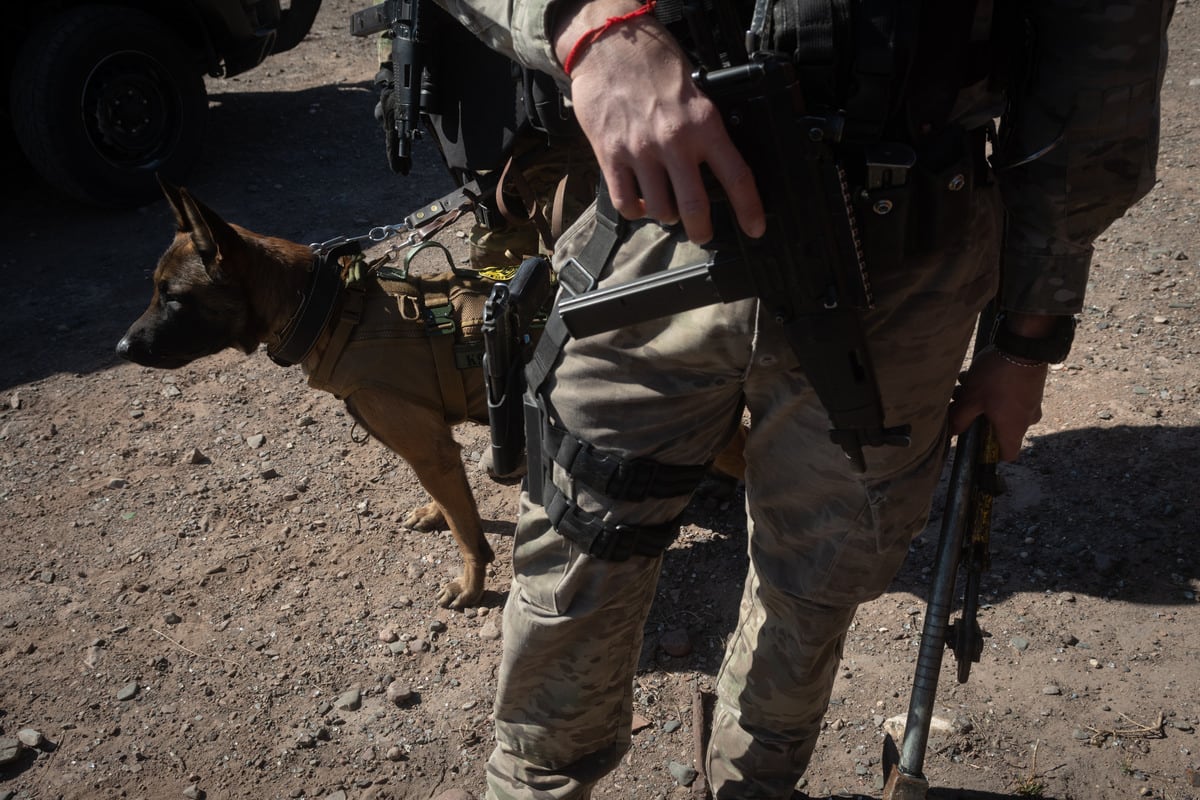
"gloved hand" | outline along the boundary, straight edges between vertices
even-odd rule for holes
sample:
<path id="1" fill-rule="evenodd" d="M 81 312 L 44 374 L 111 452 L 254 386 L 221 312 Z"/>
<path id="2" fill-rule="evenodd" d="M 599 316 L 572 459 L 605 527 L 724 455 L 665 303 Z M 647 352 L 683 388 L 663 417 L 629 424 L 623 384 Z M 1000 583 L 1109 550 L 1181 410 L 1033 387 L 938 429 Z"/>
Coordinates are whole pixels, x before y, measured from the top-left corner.
<path id="1" fill-rule="evenodd" d="M 399 157 L 399 138 L 396 126 L 396 117 L 393 88 L 394 84 L 393 64 L 389 61 L 381 64 L 373 82 L 379 93 L 379 100 L 375 108 L 375 116 L 384 130 L 386 153 L 389 167 L 395 174 L 408 175 L 411 161 Z"/>

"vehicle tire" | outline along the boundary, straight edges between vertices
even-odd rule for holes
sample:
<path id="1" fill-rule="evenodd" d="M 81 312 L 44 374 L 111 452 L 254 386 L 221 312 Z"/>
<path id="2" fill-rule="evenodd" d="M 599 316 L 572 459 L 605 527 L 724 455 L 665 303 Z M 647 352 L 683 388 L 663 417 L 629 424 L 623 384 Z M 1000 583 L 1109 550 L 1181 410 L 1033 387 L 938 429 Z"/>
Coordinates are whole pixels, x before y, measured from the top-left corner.
<path id="1" fill-rule="evenodd" d="M 116 6 L 94 5 L 71 8 L 42 21 L 19 51 L 13 73 L 10 99 L 15 134 L 30 163 L 54 188 L 85 203 L 109 207 L 136 207 L 160 197 L 156 173 L 179 184 L 200 155 L 208 106 L 202 66 L 179 36 L 143 11 Z"/>

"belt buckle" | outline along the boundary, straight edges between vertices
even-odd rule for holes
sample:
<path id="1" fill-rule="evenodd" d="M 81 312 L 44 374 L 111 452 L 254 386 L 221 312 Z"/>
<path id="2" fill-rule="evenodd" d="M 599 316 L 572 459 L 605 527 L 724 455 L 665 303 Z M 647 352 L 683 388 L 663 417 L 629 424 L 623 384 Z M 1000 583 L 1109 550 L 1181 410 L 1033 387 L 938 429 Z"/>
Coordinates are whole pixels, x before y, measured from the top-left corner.
<path id="1" fill-rule="evenodd" d="M 637 533 L 624 524 L 618 524 L 612 528 L 605 527 L 593 542 L 589 552 L 591 556 L 604 560 L 618 562 L 626 561 L 634 554 L 637 537 Z"/>

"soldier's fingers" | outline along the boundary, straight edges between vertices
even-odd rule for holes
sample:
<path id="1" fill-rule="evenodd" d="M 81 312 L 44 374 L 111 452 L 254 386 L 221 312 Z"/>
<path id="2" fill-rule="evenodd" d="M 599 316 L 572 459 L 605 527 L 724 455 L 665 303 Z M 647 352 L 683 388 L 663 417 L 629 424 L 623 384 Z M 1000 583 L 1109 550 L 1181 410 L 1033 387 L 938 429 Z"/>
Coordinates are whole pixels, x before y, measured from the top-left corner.
<path id="1" fill-rule="evenodd" d="M 764 210 L 751 169 L 726 134 L 714 141 L 710 156 L 706 160 L 713 173 L 728 197 L 735 213 L 739 225 L 745 233 L 753 238 L 761 237 L 765 233 L 766 223 Z"/>
<path id="2" fill-rule="evenodd" d="M 671 178 L 678 218 L 682 223 L 689 239 L 696 244 L 704 244 L 712 239 L 713 233 L 710 204 L 699 167 L 695 163 L 680 166 L 672 171 Z"/>
<path id="3" fill-rule="evenodd" d="M 667 174 L 658 163 L 650 162 L 637 171 L 637 183 L 643 203 L 645 216 L 665 224 L 674 224 L 679 219 L 672 187 Z"/>
<path id="4" fill-rule="evenodd" d="M 602 169 L 610 198 L 615 210 L 627 219 L 634 220 L 639 219 L 645 216 L 645 210 L 640 195 L 637 181 L 632 170 L 627 167 L 607 167 Z"/>

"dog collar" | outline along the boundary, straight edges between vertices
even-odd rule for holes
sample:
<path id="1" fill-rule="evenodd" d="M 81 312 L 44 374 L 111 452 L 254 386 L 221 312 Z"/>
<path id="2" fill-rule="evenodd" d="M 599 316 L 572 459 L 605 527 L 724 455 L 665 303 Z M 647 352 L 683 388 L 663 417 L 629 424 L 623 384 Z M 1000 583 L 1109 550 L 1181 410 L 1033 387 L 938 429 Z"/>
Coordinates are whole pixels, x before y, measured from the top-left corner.
<path id="1" fill-rule="evenodd" d="M 341 256 L 362 253 L 358 243 L 350 242 L 329 250 L 315 250 L 308 285 L 302 295 L 300 306 L 279 335 L 279 345 L 268 349 L 268 356 L 276 363 L 282 366 L 290 366 L 301 363 L 309 354 L 331 318 L 342 284 L 342 280 L 338 260 Z"/>

